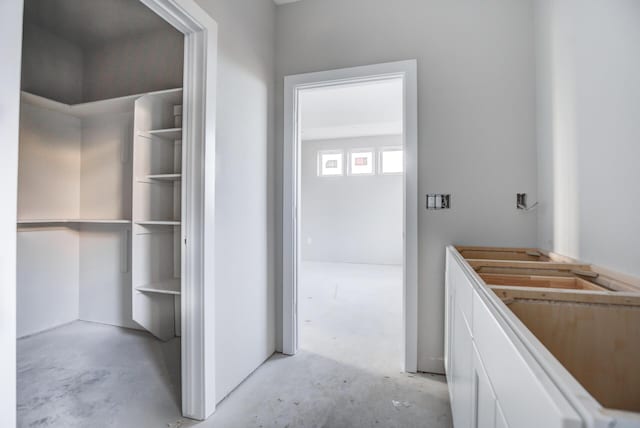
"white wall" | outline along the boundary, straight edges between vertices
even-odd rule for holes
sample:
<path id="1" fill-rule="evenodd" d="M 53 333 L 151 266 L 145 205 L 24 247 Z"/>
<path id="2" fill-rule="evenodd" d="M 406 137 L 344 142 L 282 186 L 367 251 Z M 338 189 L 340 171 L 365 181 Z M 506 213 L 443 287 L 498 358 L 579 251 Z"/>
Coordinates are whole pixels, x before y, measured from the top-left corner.
<path id="1" fill-rule="evenodd" d="M 402 264 L 403 258 L 403 175 L 390 175 L 352 176 L 345 175 L 334 177 L 320 177 L 317 173 L 317 155 L 320 150 L 343 150 L 345 154 L 345 169 L 349 150 L 357 148 L 373 149 L 377 156 L 379 149 L 386 147 L 402 147 L 402 137 L 398 135 L 312 141 L 303 141 L 301 155 L 301 211 L 302 215 L 301 256 L 303 260 L 349 263 L 382 264 Z"/>
<path id="2" fill-rule="evenodd" d="M 70 219 L 79 217 L 80 210 L 81 141 L 82 135 L 80 118 L 21 102 L 18 186 L 18 219 Z M 18 229 L 17 253 L 17 336 L 21 337 L 49 329 L 79 319 L 79 235 L 77 231 L 60 228 L 41 230 L 29 227 Z"/>
<path id="3" fill-rule="evenodd" d="M 275 7 L 272 0 L 198 0 L 198 4 L 217 21 L 219 34 L 218 81 L 216 157 L 216 304 L 215 308 L 216 342 L 216 396 L 218 401 L 223 398 L 275 351 L 275 295 L 273 279 L 273 155 L 274 39 Z"/>
<path id="4" fill-rule="evenodd" d="M 8 427 L 16 426 L 16 248 L 17 175 L 18 171 L 20 77 L 23 1 L 0 1 L 0 26 L 3 30 L 3 36 L 0 40 L 0 112 L 0 139 L 2 143 L 0 155 L 0 193 L 3 197 L 3 204 L 0 210 L 0 350 L 0 412 L 3 416 L 2 423 Z"/>
<path id="5" fill-rule="evenodd" d="M 22 230 L 18 232 L 17 249 L 17 316 L 17 334 L 18 338 L 44 331 L 79 319 L 79 232 L 65 228 L 51 228 L 46 230 Z"/>
<path id="6" fill-rule="evenodd" d="M 24 33 L 22 64 L 22 88 L 26 91 L 69 104 L 82 102 L 83 82 L 83 50 L 77 45 L 33 24 L 25 24 Z"/>
<path id="7" fill-rule="evenodd" d="M 523 246 L 534 245 L 536 241 L 536 213 L 522 213 L 515 209 L 516 192 L 525 192 L 536 198 L 535 96 L 535 78 L 532 1 L 491 0 L 480 2 L 465 0 L 400 0 L 391 2 L 383 0 L 305 0 L 300 2 L 279 6 L 277 10 L 277 123 L 278 161 L 276 171 L 282 171 L 282 103 L 283 77 L 291 74 L 415 58 L 418 62 L 419 130 L 419 342 L 418 369 L 424 371 L 443 372 L 444 257 L 446 244 Z M 424 194 L 441 192 L 452 194 L 452 210 L 428 213 L 424 208 Z M 275 206 L 281 207 L 281 175 L 275 184 L 279 194 Z M 281 211 L 278 211 L 277 236 L 281 236 Z M 281 241 L 277 253 L 281 255 Z"/>
<path id="8" fill-rule="evenodd" d="M 82 128 L 80 180 L 79 184 L 80 188 L 80 217 L 84 219 L 131 219 L 132 211 L 133 137 L 134 123 L 133 125 L 134 111 L 127 111 L 87 117 L 82 119 Z"/>
<path id="9" fill-rule="evenodd" d="M 593 0 L 572 0 L 556 1 L 540 1 L 537 10 L 538 96 L 539 196 L 541 204 L 538 241 L 540 246 L 586 261 L 634 275 L 640 275 L 640 256 L 637 249 L 640 235 L 640 192 L 637 187 L 640 182 L 640 101 L 640 3 L 635 0 L 615 0 L 604 2 Z"/>
<path id="10" fill-rule="evenodd" d="M 84 51 L 84 62 L 83 101 L 89 101 L 119 97 L 125 95 L 149 92 L 165 89 L 181 87 L 183 83 L 183 53 L 184 35 L 171 28 L 141 35 L 133 38 L 123 39 L 104 45 L 90 48 Z"/>
<path id="11" fill-rule="evenodd" d="M 82 139 L 81 120 L 73 116 L 21 102 L 18 196 L 18 218 L 23 219 L 68 219 L 79 218 L 80 212 L 81 143 Z"/>
<path id="12" fill-rule="evenodd" d="M 21 106 L 18 194 L 18 218 L 23 219 L 131 219 L 131 150 L 133 126 L 133 112 L 104 114 L 82 119 L 23 102 Z M 130 226 L 118 225 L 84 225 L 80 230 L 61 227 L 34 228 L 29 226 L 18 229 L 17 322 L 18 337 L 29 335 L 79 319 L 133 328 L 139 328 L 131 319 L 131 292 L 129 243 L 126 233 Z"/>

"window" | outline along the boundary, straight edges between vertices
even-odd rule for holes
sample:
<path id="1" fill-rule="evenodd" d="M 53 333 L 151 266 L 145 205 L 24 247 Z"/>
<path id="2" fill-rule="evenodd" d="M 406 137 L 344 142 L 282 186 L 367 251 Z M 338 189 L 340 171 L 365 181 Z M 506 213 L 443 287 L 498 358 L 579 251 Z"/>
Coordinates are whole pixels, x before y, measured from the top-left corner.
<path id="1" fill-rule="evenodd" d="M 324 177 L 327 176 L 339 176 L 343 175 L 343 152 L 334 150 L 332 151 L 318 151 L 318 176 Z"/>
<path id="2" fill-rule="evenodd" d="M 350 152 L 349 167 L 349 175 L 373 175 L 375 170 L 374 167 L 374 154 L 372 150 L 368 149 L 360 149 L 358 150 L 354 150 Z"/>
<path id="3" fill-rule="evenodd" d="M 403 152 L 401 148 L 390 148 L 381 150 L 380 155 L 380 172 L 383 174 L 402 174 L 404 169 L 404 163 Z"/>

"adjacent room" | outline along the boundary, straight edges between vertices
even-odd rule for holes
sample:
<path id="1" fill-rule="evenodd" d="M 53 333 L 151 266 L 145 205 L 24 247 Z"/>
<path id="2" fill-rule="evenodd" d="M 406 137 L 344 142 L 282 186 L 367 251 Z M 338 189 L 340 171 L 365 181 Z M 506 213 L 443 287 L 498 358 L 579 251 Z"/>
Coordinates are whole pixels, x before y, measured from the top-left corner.
<path id="1" fill-rule="evenodd" d="M 640 4 L 639 0 L 10 0 L 0 1 L 0 193 L 0 408 L 2 427 L 97 428 L 118 427 L 349 428 L 640 428 L 640 220 L 640 143 Z"/>
<path id="2" fill-rule="evenodd" d="M 335 85 L 302 90 L 299 97 L 301 167 L 300 188 L 300 258 L 298 262 L 300 348 L 347 361 L 361 368 L 370 369 L 381 367 L 398 369 L 402 368 L 403 212 L 403 81 L 399 79 L 385 79 L 371 82 Z"/>

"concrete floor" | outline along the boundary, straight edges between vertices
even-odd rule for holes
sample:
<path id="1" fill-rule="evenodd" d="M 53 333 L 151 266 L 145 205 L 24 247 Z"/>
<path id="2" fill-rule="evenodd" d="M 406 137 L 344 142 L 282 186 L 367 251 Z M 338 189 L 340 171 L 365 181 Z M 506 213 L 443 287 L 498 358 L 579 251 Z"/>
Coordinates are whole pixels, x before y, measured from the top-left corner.
<path id="1" fill-rule="evenodd" d="M 328 428 L 385 427 L 411 428 L 415 427 L 446 428 L 452 427 L 447 385 L 443 376 L 401 373 L 402 289 L 402 272 L 400 266 L 385 266 L 304 262 L 301 267 L 301 281 L 299 293 L 299 308 L 301 351 L 294 357 L 275 355 L 263 365 L 218 406 L 216 415 L 197 427 L 324 427 Z"/>
<path id="2" fill-rule="evenodd" d="M 18 341 L 18 403 L 17 414 L 19 427 L 62 427 L 66 428 L 137 427 L 163 427 L 180 419 L 179 374 L 180 341 L 176 339 L 164 344 L 143 332 L 81 321 L 77 321 Z"/>
<path id="3" fill-rule="evenodd" d="M 19 426 L 92 427 L 206 428 L 283 427 L 406 427 L 452 427 L 446 381 L 441 376 L 405 374 L 401 372 L 401 268 L 392 266 L 303 263 L 300 294 L 301 350 L 295 357 L 273 356 L 218 405 L 217 412 L 207 422 L 197 423 L 180 417 L 177 385 L 179 341 L 163 344 L 143 333 L 106 326 L 79 322 L 19 341 L 18 410 Z"/>

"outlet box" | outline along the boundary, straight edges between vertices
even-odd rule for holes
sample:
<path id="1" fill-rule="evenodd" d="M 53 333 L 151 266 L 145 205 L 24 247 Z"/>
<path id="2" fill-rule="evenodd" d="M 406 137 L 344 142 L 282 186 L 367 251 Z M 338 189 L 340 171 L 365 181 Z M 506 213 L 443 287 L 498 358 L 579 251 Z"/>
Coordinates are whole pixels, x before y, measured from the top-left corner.
<path id="1" fill-rule="evenodd" d="M 451 205 L 451 196 L 448 194 L 426 194 L 426 208 L 429 210 L 433 210 L 450 209 Z"/>
<path id="2" fill-rule="evenodd" d="M 526 193 L 517 193 L 517 200 L 516 205 L 517 209 L 519 209 L 523 210 L 527 208 L 527 198 Z"/>

